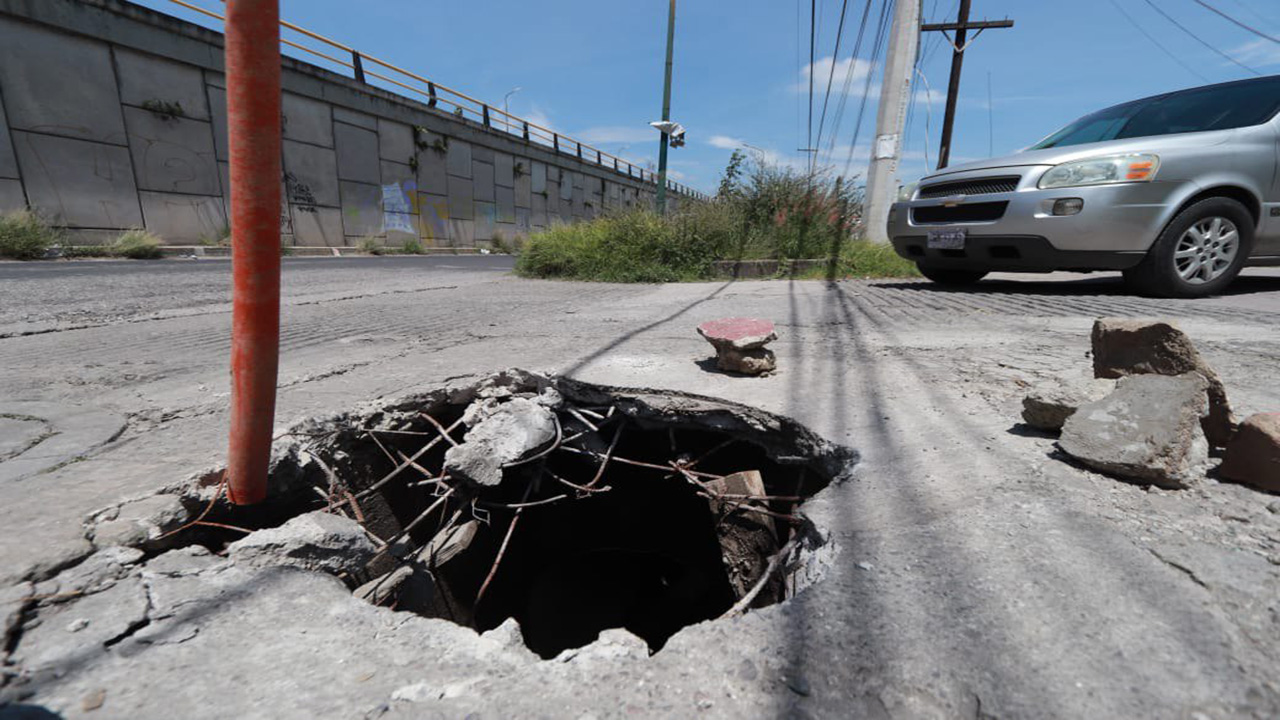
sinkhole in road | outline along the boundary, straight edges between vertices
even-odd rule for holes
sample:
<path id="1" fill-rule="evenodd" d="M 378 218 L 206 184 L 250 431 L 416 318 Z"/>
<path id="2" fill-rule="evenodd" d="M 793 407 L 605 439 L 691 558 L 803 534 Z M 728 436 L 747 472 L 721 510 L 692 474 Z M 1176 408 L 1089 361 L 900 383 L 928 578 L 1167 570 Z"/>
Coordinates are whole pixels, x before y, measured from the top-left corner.
<path id="1" fill-rule="evenodd" d="M 817 581 L 829 546 L 821 529 L 800 509 L 805 500 L 850 472 L 858 457 L 855 451 L 826 441 L 792 420 L 721 400 L 669 392 L 612 388 L 518 371 L 508 371 L 464 387 L 442 389 L 304 424 L 273 470 L 273 487 L 292 492 L 293 513 L 325 508 L 357 520 L 382 549 L 360 574 L 344 578 L 358 596 L 372 603 L 487 631 L 514 617 L 526 645 L 544 659 L 592 643 L 604 629 L 623 628 L 642 638 L 655 653 L 684 626 L 777 603 Z M 517 456 L 481 443 L 497 423 L 500 438 L 526 433 Z M 456 462 L 472 448 L 470 467 Z M 519 409 L 517 426 L 503 425 Z M 485 463 L 497 474 L 484 480 Z M 543 434 L 525 432 L 542 423 Z"/>

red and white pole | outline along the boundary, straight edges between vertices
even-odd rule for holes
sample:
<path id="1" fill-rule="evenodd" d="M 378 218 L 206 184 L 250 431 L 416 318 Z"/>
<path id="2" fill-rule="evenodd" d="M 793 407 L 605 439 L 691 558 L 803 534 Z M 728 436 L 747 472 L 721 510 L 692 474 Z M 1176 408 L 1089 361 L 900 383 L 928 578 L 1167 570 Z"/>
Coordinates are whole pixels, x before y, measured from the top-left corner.
<path id="1" fill-rule="evenodd" d="M 241 505 L 260 503 L 267 494 L 267 474 L 274 421 L 279 344 L 281 168 L 281 74 L 279 0 L 227 0 L 225 45 L 230 157 L 233 300 L 233 319 L 231 353 L 231 411 L 227 481 L 231 502 Z"/>

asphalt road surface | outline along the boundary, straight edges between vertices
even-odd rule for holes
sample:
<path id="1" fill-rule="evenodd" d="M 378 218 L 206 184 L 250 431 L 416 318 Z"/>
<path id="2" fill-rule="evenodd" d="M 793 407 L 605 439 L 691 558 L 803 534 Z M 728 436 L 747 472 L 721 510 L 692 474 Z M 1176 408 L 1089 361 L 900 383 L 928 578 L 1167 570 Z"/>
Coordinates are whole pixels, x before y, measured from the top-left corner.
<path id="1" fill-rule="evenodd" d="M 1280 271 L 1251 270 L 1222 298 L 1168 301 L 1131 297 L 1114 276 L 1001 276 L 967 291 L 946 291 L 922 281 L 724 282 L 666 285 L 616 285 L 521 280 L 510 276 L 508 257 L 286 258 L 278 426 L 513 367 L 552 371 L 610 385 L 674 389 L 726 398 L 792 417 L 863 454 L 853 481 L 827 488 L 804 507 L 836 552 L 819 583 L 783 605 L 685 629 L 654 657 L 609 647 L 562 661 L 539 662 L 512 643 L 358 605 L 337 582 L 303 573 L 219 600 L 208 612 L 182 620 L 148 615 L 149 631 L 182 639 L 142 645 L 81 645 L 75 667 L 22 685 L 29 701 L 78 718 L 101 687 L 109 689 L 99 716 L 420 717 L 426 715 L 609 717 L 1274 717 L 1280 713 L 1275 670 L 1280 657 L 1280 521 L 1271 496 L 1211 480 L 1185 492 L 1152 490 L 1077 468 L 1056 455 L 1052 438 L 1022 430 L 1018 411 L 1026 387 L 1090 373 L 1088 330 L 1096 316 L 1174 317 L 1223 377 L 1238 415 L 1280 410 Z M 47 426 L 87 440 L 84 449 L 30 477 L 0 483 L 0 594 L 12 583 L 49 578 L 93 552 L 84 519 L 103 508 L 186 484 L 222 462 L 226 435 L 229 265 L 221 260 L 0 265 L 0 416 L 50 416 Z M 705 320 L 741 314 L 775 320 L 779 372 L 767 378 L 728 377 L 706 369 L 710 348 L 693 330 Z M 74 617 L 66 614 L 18 639 L 15 658 L 36 657 Z M 90 594 L 82 612 L 116 612 Z"/>

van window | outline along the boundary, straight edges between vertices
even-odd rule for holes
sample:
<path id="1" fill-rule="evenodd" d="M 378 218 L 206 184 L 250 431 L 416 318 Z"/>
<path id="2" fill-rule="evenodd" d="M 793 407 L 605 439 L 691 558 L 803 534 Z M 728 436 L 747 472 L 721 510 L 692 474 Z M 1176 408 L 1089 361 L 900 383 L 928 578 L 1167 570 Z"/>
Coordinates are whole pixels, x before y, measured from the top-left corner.
<path id="1" fill-rule="evenodd" d="M 1187 90 L 1116 106 L 1085 116 L 1046 138 L 1030 149 L 1040 149 L 1120 139 L 1237 128 L 1263 123 L 1272 118 L 1280 109 L 1280 76 Z"/>

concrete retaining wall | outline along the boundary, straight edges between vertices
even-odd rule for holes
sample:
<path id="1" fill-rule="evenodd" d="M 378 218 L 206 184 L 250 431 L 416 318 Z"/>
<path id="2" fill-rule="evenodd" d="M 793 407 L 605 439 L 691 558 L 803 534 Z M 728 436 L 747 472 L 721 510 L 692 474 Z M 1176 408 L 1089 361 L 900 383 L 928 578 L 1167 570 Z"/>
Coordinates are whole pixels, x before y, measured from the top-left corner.
<path id="1" fill-rule="evenodd" d="M 0 0 L 0 211 L 31 207 L 67 231 L 76 245 L 110 242 L 125 228 L 145 227 L 174 245 L 216 244 L 227 232 L 229 199 L 225 85 L 221 34 L 120 0 Z M 352 246 L 369 237 L 394 246 L 416 237 L 425 247 L 483 247 L 561 222 L 593 217 L 604 209 L 653 203 L 654 185 L 534 143 L 530 143 L 305 63 L 283 58 L 283 233 L 286 246 Z"/>

